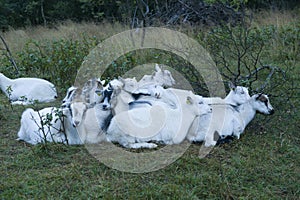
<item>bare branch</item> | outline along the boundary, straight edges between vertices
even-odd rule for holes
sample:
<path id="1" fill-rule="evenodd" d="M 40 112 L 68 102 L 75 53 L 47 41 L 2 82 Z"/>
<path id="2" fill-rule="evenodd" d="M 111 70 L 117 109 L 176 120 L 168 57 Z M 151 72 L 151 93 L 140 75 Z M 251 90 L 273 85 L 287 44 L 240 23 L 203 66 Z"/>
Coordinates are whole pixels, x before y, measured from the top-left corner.
<path id="1" fill-rule="evenodd" d="M 178 0 L 178 2 L 185 6 L 187 8 L 191 10 L 195 13 L 199 15 L 201 14 L 198 12 L 190 6 L 183 2 L 184 1 Z"/>
<path id="2" fill-rule="evenodd" d="M 44 25 L 45 27 L 47 24 L 47 23 L 44 12 L 44 0 L 41 0 L 41 14 L 43 19 Z"/>
<path id="3" fill-rule="evenodd" d="M 19 70 L 15 61 L 14 60 L 10 50 L 7 44 L 2 36 L 0 34 L 0 38 L 6 49 L 7 53 L 7 55 L 6 55 L 13 66 L 15 70 L 17 75 L 19 75 Z"/>
<path id="4" fill-rule="evenodd" d="M 281 73 L 283 78 L 286 79 L 286 72 L 280 68 L 279 68 L 275 66 L 268 65 L 264 65 L 258 68 L 257 68 L 248 75 L 244 77 L 248 79 L 252 76 L 255 75 L 257 76 L 258 72 L 266 69 L 270 70 L 270 71 L 263 84 L 259 87 L 255 89 L 255 92 L 260 92 L 264 91 L 264 90 L 269 83 L 271 79 L 275 72 L 279 72 Z"/>
<path id="5" fill-rule="evenodd" d="M 134 15 L 132 19 L 131 26 L 132 30 L 134 27 L 134 26 L 136 19 L 136 15 L 138 7 L 137 5 L 134 12 Z"/>
<path id="6" fill-rule="evenodd" d="M 140 0 L 144 5 L 146 7 L 146 11 L 144 13 L 142 9 L 141 10 L 143 17 L 145 18 L 149 12 L 149 5 L 145 2 L 142 0 Z"/>

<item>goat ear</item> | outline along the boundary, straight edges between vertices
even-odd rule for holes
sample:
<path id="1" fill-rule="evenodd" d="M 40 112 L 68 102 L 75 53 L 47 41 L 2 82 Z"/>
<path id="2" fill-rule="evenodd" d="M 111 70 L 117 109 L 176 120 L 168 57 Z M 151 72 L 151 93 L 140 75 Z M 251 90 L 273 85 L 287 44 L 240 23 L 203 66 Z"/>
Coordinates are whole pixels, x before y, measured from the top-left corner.
<path id="1" fill-rule="evenodd" d="M 234 84 L 230 81 L 228 84 L 228 85 L 231 90 L 235 90 L 236 89 L 236 85 Z"/>
<path id="2" fill-rule="evenodd" d="M 118 80 L 123 84 L 125 84 L 125 80 L 120 76 L 119 75 Z"/>
<path id="3" fill-rule="evenodd" d="M 102 82 L 100 79 L 96 81 L 96 88 L 103 88 L 103 83 L 102 85 L 103 80 Z M 105 83 L 105 80 L 104 81 Z"/>
<path id="4" fill-rule="evenodd" d="M 151 79 L 152 81 L 156 75 L 156 72 L 153 72 L 150 77 Z"/>
<path id="5" fill-rule="evenodd" d="M 256 98 L 256 100 L 259 100 L 262 95 L 262 93 L 259 93 Z"/>
<path id="6" fill-rule="evenodd" d="M 73 96 L 77 89 L 77 87 L 73 87 L 69 88 L 67 92 L 68 94 L 69 98 Z"/>
<path id="7" fill-rule="evenodd" d="M 193 100 L 189 95 L 186 100 L 186 103 L 189 104 L 193 104 L 194 101 Z"/>
<path id="8" fill-rule="evenodd" d="M 101 82 L 102 86 L 105 84 L 106 80 L 102 80 L 102 82 L 100 79 L 100 84 Z"/>
<path id="9" fill-rule="evenodd" d="M 161 71 L 161 69 L 158 64 L 155 64 L 155 69 L 157 72 Z"/>
<path id="10" fill-rule="evenodd" d="M 72 90 L 70 94 L 69 98 L 71 98 L 75 97 L 76 93 L 78 90 L 77 88 L 76 88 Z"/>
<path id="11" fill-rule="evenodd" d="M 108 89 L 113 90 L 114 89 L 112 85 L 111 84 L 110 82 L 109 85 Z"/>
<path id="12" fill-rule="evenodd" d="M 261 93 L 261 94 L 255 99 L 260 101 L 263 102 L 267 102 L 268 100 L 268 99 L 265 95 Z"/>

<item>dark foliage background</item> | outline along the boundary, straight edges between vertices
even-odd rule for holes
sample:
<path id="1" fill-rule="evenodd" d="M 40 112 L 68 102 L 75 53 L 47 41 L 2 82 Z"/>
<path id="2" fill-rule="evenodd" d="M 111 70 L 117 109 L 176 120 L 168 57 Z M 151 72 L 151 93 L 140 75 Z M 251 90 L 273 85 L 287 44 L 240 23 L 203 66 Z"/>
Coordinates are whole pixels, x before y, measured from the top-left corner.
<path id="1" fill-rule="evenodd" d="M 194 24 L 194 23 L 207 25 L 218 24 L 225 22 L 237 23 L 240 19 L 244 8 L 261 9 L 269 8 L 274 9 L 293 8 L 300 5 L 298 0 L 289 0 L 285 1 L 279 0 L 271 0 L 267 1 L 257 0 L 252 1 L 244 0 L 239 1 L 233 0 L 154 0 L 129 0 L 123 1 L 101 0 L 70 0 L 66 1 L 62 0 L 0 0 L 0 26 L 3 31 L 7 30 L 11 27 L 24 27 L 30 25 L 50 25 L 59 21 L 66 20 L 70 20 L 79 22 L 86 21 L 100 22 L 104 20 L 112 22 L 117 22 L 131 23 L 132 27 L 137 26 L 153 25 L 158 22 L 166 24 L 174 24 L 183 23 Z"/>

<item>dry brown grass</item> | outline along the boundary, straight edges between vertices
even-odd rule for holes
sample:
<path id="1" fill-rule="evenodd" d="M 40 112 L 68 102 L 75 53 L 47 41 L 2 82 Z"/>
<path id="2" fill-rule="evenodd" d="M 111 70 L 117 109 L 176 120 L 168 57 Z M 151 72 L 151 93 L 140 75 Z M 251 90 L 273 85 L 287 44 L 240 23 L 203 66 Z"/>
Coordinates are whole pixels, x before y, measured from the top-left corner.
<path id="1" fill-rule="evenodd" d="M 3 37 L 9 46 L 12 52 L 16 52 L 23 48 L 26 43 L 30 40 L 34 40 L 42 44 L 51 41 L 56 41 L 61 39 L 74 40 L 81 40 L 85 37 L 82 36 L 95 37 L 101 40 L 110 36 L 117 33 L 130 29 L 130 25 L 123 25 L 119 23 L 110 23 L 104 22 L 100 24 L 96 24 L 91 22 L 76 23 L 71 21 L 66 21 L 61 23 L 57 24 L 51 28 L 45 27 L 44 26 L 28 27 L 21 29 L 11 29 L 10 31 L 3 33 Z M 300 14 L 300 9 L 292 11 L 266 10 L 258 12 L 254 14 L 254 19 L 252 24 L 254 27 L 258 27 L 266 25 L 270 25 L 283 26 L 290 23 L 297 23 L 297 19 L 299 22 Z M 184 30 L 181 30 L 181 26 L 176 28 L 178 31 L 182 31 L 189 35 L 194 34 L 199 31 L 197 28 L 190 27 L 188 28 L 183 25 Z"/>
<path id="2" fill-rule="evenodd" d="M 299 12 L 300 14 L 300 8 L 293 10 L 266 10 L 260 11 L 254 14 L 253 24 L 251 24 L 255 27 L 259 27 L 267 25 L 274 25 L 278 27 L 281 27 L 288 24 L 296 24 L 298 20 L 298 23 L 300 18 Z"/>
<path id="3" fill-rule="evenodd" d="M 77 23 L 68 21 L 58 24 L 51 28 L 46 27 L 42 26 L 30 27 L 25 28 L 16 30 L 12 29 L 9 31 L 4 33 L 3 36 L 5 40 L 9 46 L 12 52 L 16 52 L 23 48 L 26 43 L 30 40 L 34 40 L 42 44 L 48 43 L 50 41 L 57 41 L 61 39 L 72 40 L 81 40 L 85 37 L 82 36 L 91 37 L 95 37 L 99 39 L 103 39 L 120 32 L 129 29 L 129 26 L 118 24 L 120 23 L 113 23 L 115 24 L 105 22 L 101 24 L 97 24 L 90 22 Z"/>

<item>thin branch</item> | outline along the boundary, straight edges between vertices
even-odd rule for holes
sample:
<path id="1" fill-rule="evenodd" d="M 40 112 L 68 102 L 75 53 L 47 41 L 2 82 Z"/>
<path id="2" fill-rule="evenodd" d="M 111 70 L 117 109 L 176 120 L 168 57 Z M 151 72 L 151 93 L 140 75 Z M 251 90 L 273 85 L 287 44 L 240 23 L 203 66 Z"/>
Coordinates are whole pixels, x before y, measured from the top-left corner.
<path id="1" fill-rule="evenodd" d="M 275 66 L 268 65 L 264 65 L 260 67 L 250 73 L 249 75 L 245 76 L 246 79 L 247 77 L 247 79 L 255 74 L 258 74 L 258 72 L 265 69 L 269 69 L 270 71 L 270 72 L 266 78 L 263 84 L 259 87 L 254 90 L 257 92 L 261 92 L 265 89 L 267 85 L 270 81 L 275 72 L 280 72 L 285 80 L 286 76 L 285 77 L 286 72 L 280 68 L 279 68 Z"/>
<path id="2" fill-rule="evenodd" d="M 149 5 L 142 0 L 140 0 L 144 5 L 146 7 L 146 11 L 144 13 L 142 9 L 141 10 L 143 17 L 145 18 L 149 12 Z"/>
<path id="3" fill-rule="evenodd" d="M 134 15 L 132 19 L 131 29 L 135 28 L 134 27 L 134 26 L 136 19 L 136 15 L 138 7 L 137 5 L 134 12 Z"/>
<path id="4" fill-rule="evenodd" d="M 8 55 L 6 55 L 16 71 L 16 74 L 19 75 L 19 70 L 15 61 L 13 58 L 13 57 L 9 48 L 3 37 L 0 35 L 0 38 L 6 49 L 4 50 L 6 50 Z"/>
<path id="5" fill-rule="evenodd" d="M 180 0 L 178 0 L 178 2 L 185 6 L 187 8 L 191 10 L 195 13 L 199 15 L 200 15 L 202 14 L 198 12 L 194 9 L 182 1 Z"/>
<path id="6" fill-rule="evenodd" d="M 43 19 L 44 25 L 45 27 L 47 24 L 47 23 L 44 12 L 44 0 L 41 0 L 41 14 Z"/>

